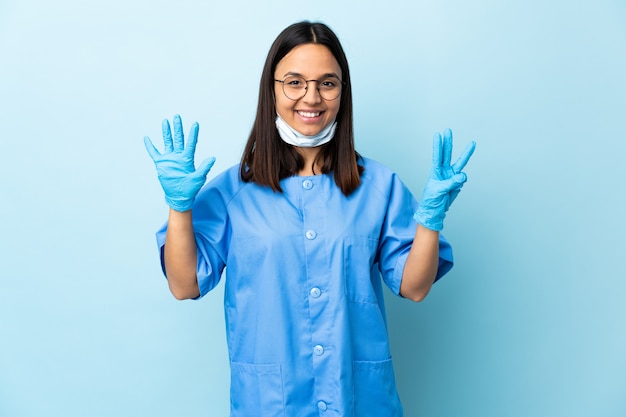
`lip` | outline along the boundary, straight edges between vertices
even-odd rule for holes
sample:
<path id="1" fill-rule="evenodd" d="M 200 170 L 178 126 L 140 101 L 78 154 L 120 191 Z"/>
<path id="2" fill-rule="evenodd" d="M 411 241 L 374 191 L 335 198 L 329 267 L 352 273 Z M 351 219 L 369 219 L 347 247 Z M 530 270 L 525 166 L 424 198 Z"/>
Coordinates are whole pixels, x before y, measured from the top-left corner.
<path id="1" fill-rule="evenodd" d="M 321 110 L 296 110 L 295 113 L 297 115 L 298 119 L 306 123 L 315 123 L 321 120 L 325 112 Z"/>

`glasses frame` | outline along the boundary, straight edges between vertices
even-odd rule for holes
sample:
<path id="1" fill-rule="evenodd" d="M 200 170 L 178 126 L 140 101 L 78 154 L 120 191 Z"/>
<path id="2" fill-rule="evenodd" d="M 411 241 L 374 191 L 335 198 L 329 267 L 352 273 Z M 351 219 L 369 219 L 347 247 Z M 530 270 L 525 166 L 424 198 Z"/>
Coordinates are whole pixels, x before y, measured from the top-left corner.
<path id="1" fill-rule="evenodd" d="M 326 77 L 319 79 L 306 80 L 305 78 L 300 76 L 291 75 L 282 80 L 274 79 L 274 81 L 282 84 L 282 91 L 286 98 L 292 101 L 297 101 L 301 99 L 307 95 L 309 82 L 315 82 L 317 91 L 321 98 L 326 101 L 333 101 L 340 97 L 344 86 L 346 85 L 346 82 L 334 76 Z M 289 78 L 299 78 L 305 81 L 304 93 L 300 98 L 294 99 L 290 98 L 285 91 L 285 81 Z M 329 78 L 337 79 L 339 82 L 341 87 L 339 93 L 335 98 L 331 99 L 327 99 L 323 97 L 319 87 L 320 82 Z"/>

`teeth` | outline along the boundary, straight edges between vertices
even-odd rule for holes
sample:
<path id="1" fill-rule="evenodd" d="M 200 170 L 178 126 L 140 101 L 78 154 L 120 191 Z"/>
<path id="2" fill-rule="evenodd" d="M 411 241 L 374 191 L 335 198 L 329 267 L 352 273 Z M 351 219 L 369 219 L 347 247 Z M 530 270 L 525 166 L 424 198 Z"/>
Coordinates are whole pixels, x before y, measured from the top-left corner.
<path id="1" fill-rule="evenodd" d="M 320 115 L 320 112 L 308 112 L 298 111 L 298 115 L 299 114 L 304 117 L 310 117 L 308 118 L 316 117 Z"/>

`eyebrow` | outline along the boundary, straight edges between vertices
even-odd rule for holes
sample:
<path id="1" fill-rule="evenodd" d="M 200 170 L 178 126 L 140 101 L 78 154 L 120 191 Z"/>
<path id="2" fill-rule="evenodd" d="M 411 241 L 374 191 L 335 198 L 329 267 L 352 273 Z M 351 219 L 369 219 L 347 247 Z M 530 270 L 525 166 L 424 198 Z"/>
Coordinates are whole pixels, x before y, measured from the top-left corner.
<path id="1" fill-rule="evenodd" d="M 340 77 L 335 73 L 327 73 L 325 74 L 324 74 L 320 77 L 317 79 L 329 78 L 327 77 L 332 77 L 336 78 L 340 80 Z M 303 78 L 307 78 L 300 73 L 290 71 L 284 74 L 284 77 L 291 76 L 298 76 Z"/>

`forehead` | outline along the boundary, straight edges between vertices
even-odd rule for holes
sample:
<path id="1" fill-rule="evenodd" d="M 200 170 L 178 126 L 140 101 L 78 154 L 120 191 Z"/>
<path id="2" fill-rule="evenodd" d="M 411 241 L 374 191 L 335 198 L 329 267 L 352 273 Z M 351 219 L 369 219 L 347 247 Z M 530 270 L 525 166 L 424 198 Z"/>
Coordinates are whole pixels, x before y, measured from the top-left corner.
<path id="1" fill-rule="evenodd" d="M 301 74 L 306 77 L 311 77 L 315 78 L 327 74 L 335 74 L 341 78 L 341 69 L 337 61 L 330 50 L 326 46 L 317 44 L 303 44 L 295 47 L 285 55 L 281 61 L 277 64 L 275 74 L 280 77 L 284 76 L 288 73 L 296 73 Z"/>

